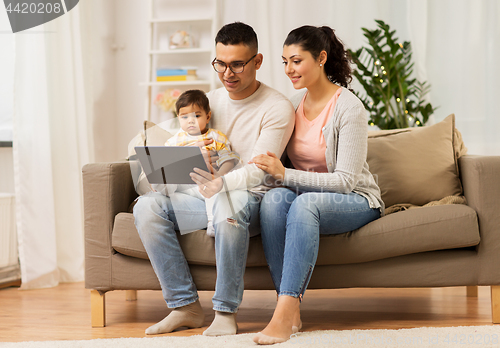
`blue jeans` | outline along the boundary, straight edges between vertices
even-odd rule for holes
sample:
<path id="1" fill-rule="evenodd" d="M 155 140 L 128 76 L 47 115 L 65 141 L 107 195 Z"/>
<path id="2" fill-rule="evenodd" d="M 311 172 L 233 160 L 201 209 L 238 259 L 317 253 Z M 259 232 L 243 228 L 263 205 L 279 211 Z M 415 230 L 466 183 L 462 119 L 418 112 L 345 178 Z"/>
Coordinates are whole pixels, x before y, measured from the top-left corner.
<path id="1" fill-rule="evenodd" d="M 367 199 L 360 195 L 354 193 L 342 194 L 327 192 L 308 192 L 300 194 L 285 188 L 276 188 L 266 193 L 260 206 L 261 232 L 264 250 L 266 258 L 276 290 L 279 296 L 284 295 L 301 298 L 307 287 L 317 259 L 320 234 L 339 234 L 354 230 L 380 217 L 379 209 L 370 208 Z"/>
<path id="2" fill-rule="evenodd" d="M 135 224 L 152 265 L 161 285 L 163 296 L 169 308 L 176 308 L 195 302 L 198 298 L 197 290 L 192 278 L 188 264 L 183 253 L 177 235 L 179 230 L 182 234 L 206 228 L 207 224 L 206 210 L 204 201 L 181 192 L 176 192 L 169 197 L 157 192 L 152 192 L 140 197 L 134 207 Z M 229 201 L 225 193 L 218 194 L 214 204 L 215 249 L 216 253 L 217 276 L 215 293 L 213 297 L 213 307 L 216 311 L 235 313 L 241 303 L 244 286 L 243 279 L 246 263 L 251 225 L 258 228 L 259 222 L 259 209 L 260 197 L 248 191 L 231 191 Z"/>

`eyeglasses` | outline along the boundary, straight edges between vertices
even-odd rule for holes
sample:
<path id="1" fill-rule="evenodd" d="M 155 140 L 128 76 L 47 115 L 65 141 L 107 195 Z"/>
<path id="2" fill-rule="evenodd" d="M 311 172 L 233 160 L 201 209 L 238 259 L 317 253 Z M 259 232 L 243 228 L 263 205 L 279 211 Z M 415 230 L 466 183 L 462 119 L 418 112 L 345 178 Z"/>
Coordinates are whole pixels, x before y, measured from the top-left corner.
<path id="1" fill-rule="evenodd" d="M 236 74 L 242 73 L 244 70 L 245 65 L 247 65 L 251 60 L 255 58 L 257 54 L 256 54 L 250 58 L 247 62 L 238 61 L 227 64 L 221 61 L 218 61 L 216 57 L 211 63 L 217 73 L 224 73 L 227 69 L 228 65 L 231 71 Z"/>

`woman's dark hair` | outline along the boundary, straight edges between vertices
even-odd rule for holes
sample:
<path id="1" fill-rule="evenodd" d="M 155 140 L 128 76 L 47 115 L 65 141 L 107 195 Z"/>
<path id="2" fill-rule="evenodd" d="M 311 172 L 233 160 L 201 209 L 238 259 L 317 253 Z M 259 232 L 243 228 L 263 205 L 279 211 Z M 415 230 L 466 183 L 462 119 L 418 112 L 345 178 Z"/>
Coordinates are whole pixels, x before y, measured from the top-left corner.
<path id="1" fill-rule="evenodd" d="M 198 90 L 188 90 L 181 94 L 177 100 L 175 104 L 176 111 L 178 115 L 180 108 L 195 104 L 198 106 L 208 114 L 210 111 L 209 101 L 204 91 Z"/>
<path id="2" fill-rule="evenodd" d="M 302 26 L 291 31 L 284 42 L 284 46 L 294 45 L 299 45 L 302 49 L 311 53 L 314 59 L 317 59 L 323 49 L 327 54 L 327 60 L 324 65 L 325 72 L 329 80 L 342 86 L 347 88 L 352 79 L 352 73 L 350 65 L 351 58 L 347 50 L 345 50 L 343 44 L 336 36 L 333 29 L 327 26 L 318 27 L 312 26 Z"/>
<path id="3" fill-rule="evenodd" d="M 233 45 L 244 44 L 251 48 L 254 48 L 257 52 L 258 46 L 257 35 L 251 26 L 241 22 L 235 22 L 228 24 L 224 25 L 218 32 L 215 39 L 215 43 L 221 43 L 226 46 L 229 45 Z"/>

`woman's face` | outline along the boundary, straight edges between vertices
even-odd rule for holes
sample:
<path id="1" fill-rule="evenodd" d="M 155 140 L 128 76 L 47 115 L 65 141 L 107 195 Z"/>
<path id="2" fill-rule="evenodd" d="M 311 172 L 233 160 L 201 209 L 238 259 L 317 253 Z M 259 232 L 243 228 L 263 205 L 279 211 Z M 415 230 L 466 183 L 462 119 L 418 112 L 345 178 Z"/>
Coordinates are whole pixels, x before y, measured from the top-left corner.
<path id="1" fill-rule="evenodd" d="M 310 86 L 318 81 L 322 74 L 324 74 L 324 69 L 320 65 L 321 56 L 316 59 L 315 60 L 310 52 L 302 49 L 301 46 L 293 44 L 288 46 L 283 46 L 283 53 L 282 57 L 286 75 L 289 77 L 295 89 L 299 89 Z"/>

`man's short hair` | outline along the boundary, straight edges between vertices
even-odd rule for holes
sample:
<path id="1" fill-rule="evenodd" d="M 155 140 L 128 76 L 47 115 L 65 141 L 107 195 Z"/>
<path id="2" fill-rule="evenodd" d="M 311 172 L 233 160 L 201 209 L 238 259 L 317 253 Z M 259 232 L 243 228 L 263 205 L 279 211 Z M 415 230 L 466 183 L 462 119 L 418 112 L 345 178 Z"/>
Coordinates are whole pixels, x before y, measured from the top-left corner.
<path id="1" fill-rule="evenodd" d="M 206 112 L 207 114 L 210 112 L 209 101 L 204 91 L 198 90 L 188 90 L 181 94 L 177 100 L 175 106 L 177 114 L 179 114 L 180 109 L 184 107 L 192 105 L 196 105 Z"/>
<path id="2" fill-rule="evenodd" d="M 221 43 L 224 45 L 235 45 L 242 44 L 246 45 L 251 48 L 255 48 L 256 53 L 258 50 L 258 43 L 257 36 L 255 32 L 252 27 L 248 25 L 241 22 L 235 22 L 233 23 L 227 24 L 222 27 L 217 34 L 215 39 L 215 43 Z"/>

